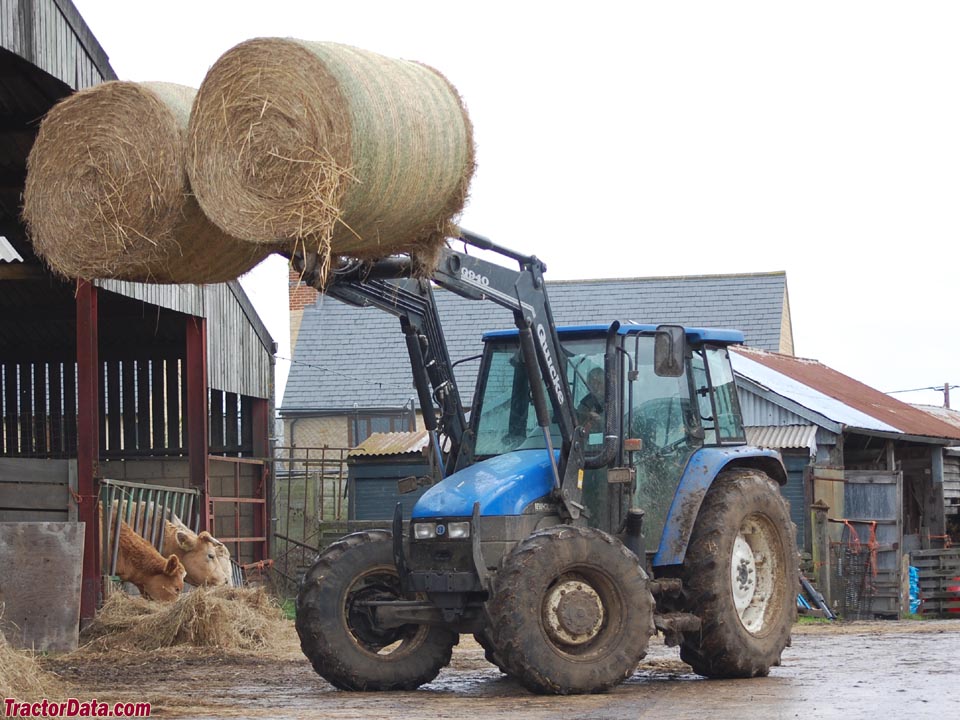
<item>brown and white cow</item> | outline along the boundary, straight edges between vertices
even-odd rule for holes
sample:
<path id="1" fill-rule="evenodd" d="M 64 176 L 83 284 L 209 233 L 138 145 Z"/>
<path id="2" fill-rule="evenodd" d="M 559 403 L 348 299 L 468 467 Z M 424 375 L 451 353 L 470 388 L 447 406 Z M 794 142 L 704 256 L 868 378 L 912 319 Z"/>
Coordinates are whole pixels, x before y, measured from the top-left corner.
<path id="1" fill-rule="evenodd" d="M 213 586 L 232 585 L 232 570 L 229 552 L 225 545 L 205 531 L 198 534 L 188 528 L 173 511 L 160 505 L 145 501 L 132 504 L 132 508 L 128 508 L 127 501 L 123 500 L 120 507 L 124 517 L 131 515 L 135 527 L 153 528 L 158 521 L 163 522 L 163 536 L 158 548 L 164 556 L 176 555 L 186 570 L 186 581 L 193 586 Z M 113 519 L 115 515 L 117 504 L 115 500 Z"/>
<path id="2" fill-rule="evenodd" d="M 196 586 L 219 586 L 232 584 L 229 553 L 225 546 L 205 531 L 196 534 L 184 525 L 174 514 L 172 520 L 165 520 L 163 544 L 162 548 L 165 555 L 175 555 L 180 559 L 186 571 L 186 581 Z"/>
<path id="3" fill-rule="evenodd" d="M 182 593 L 186 572 L 178 557 L 174 555 L 165 558 L 145 539 L 133 531 L 126 522 L 121 521 L 119 535 L 119 549 L 116 566 L 116 574 L 124 581 L 135 585 L 143 596 L 158 601 L 168 602 L 176 600 Z"/>

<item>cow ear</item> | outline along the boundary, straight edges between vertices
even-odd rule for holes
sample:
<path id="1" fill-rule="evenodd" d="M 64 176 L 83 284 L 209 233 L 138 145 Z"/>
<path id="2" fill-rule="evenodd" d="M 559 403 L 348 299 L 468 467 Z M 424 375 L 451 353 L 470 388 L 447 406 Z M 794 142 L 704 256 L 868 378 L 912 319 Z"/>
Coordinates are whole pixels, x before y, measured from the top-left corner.
<path id="1" fill-rule="evenodd" d="M 172 555 L 167 558 L 164 569 L 164 574 L 173 577 L 181 570 L 181 565 L 179 559 L 176 555 Z"/>
<path id="2" fill-rule="evenodd" d="M 190 534 L 182 530 L 178 530 L 176 533 L 176 540 L 179 547 L 185 551 L 191 551 L 196 545 L 196 539 Z"/>

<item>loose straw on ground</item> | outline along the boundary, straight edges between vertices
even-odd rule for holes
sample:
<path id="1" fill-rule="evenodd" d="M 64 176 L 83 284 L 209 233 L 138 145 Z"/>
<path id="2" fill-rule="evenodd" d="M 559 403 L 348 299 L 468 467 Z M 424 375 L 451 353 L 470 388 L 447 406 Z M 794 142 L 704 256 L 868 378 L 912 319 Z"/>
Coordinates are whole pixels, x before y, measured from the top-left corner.
<path id="1" fill-rule="evenodd" d="M 211 67 L 198 92 L 189 123 L 188 170 L 199 203 L 209 217 L 226 232 L 251 242 L 293 241 L 295 246 L 328 258 L 330 253 L 367 259 L 411 251 L 428 264 L 452 229 L 452 220 L 463 208 L 474 166 L 472 127 L 458 93 L 442 75 L 426 66 L 338 44 L 267 38 L 246 41 L 228 51 Z"/>
<path id="2" fill-rule="evenodd" d="M 76 93 L 56 105 L 44 118 L 28 161 L 23 213 L 35 250 L 56 273 L 73 278 L 108 278 L 165 283 L 206 283 L 230 280 L 250 269 L 271 252 L 271 247 L 242 242 L 228 236 L 203 215 L 190 191 L 186 174 L 184 139 L 195 89 L 166 83 L 108 82 Z"/>
<path id="3" fill-rule="evenodd" d="M 80 652 L 109 652 L 115 650 L 152 650 L 180 645 L 236 651 L 243 650 L 269 650 L 276 644 L 287 645 L 289 624 L 280 609 L 263 589 L 218 587 L 213 589 L 198 588 L 172 603 L 159 603 L 117 592 L 111 595 L 82 636 L 88 642 Z"/>
<path id="4" fill-rule="evenodd" d="M 7 641 L 2 632 L 0 632 L 0 698 L 15 698 L 18 702 L 34 701 L 59 695 L 61 690 L 59 682 L 55 676 L 41 669 L 32 652 L 14 649 Z"/>

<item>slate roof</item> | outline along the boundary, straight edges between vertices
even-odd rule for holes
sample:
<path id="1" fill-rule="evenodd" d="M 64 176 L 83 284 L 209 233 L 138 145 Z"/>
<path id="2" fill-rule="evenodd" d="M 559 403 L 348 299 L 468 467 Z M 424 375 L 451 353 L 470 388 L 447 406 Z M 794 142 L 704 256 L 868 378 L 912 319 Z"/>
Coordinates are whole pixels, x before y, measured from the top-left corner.
<path id="1" fill-rule="evenodd" d="M 785 272 L 753 274 L 547 282 L 549 295 L 557 325 L 604 323 L 616 320 L 649 323 L 676 323 L 706 327 L 738 329 L 744 333 L 747 345 L 773 351 L 780 350 L 781 326 L 787 290 Z M 315 305 L 305 308 L 280 414 L 359 409 L 398 408 L 415 398 L 407 354 L 398 319 L 381 311 L 351 307 L 331 298 L 321 297 Z M 453 361 L 482 352 L 481 335 L 486 331 L 514 327 L 511 313 L 491 303 L 466 300 L 448 291 L 436 290 L 435 294 L 450 354 Z M 457 380 L 465 405 L 469 406 L 479 362 L 469 362 L 456 367 Z"/>

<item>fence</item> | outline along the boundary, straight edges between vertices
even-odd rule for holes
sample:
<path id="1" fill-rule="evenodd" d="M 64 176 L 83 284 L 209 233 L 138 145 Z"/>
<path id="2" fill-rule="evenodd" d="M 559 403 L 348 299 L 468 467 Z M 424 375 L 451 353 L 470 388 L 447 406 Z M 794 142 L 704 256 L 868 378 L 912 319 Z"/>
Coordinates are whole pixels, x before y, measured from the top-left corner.
<path id="1" fill-rule="evenodd" d="M 859 532 L 850 521 L 845 521 L 841 542 L 830 543 L 832 577 L 831 582 L 838 614 L 845 620 L 874 619 L 873 601 L 876 590 L 876 579 L 878 574 L 876 528 L 876 523 L 865 523 L 866 528 L 861 526 Z"/>
<path id="2" fill-rule="evenodd" d="M 110 521 L 102 523 L 103 530 L 101 540 L 102 564 L 103 574 L 115 576 L 119 544 L 120 521 L 126 522 L 135 532 L 148 540 L 156 549 L 161 550 L 163 545 L 166 519 L 169 511 L 173 513 L 186 525 L 196 531 L 199 527 L 201 512 L 201 493 L 195 489 L 181 489 L 104 479 L 100 483 L 100 499 L 104 509 L 110 508 Z"/>
<path id="3" fill-rule="evenodd" d="M 960 616 L 960 546 L 945 549 L 919 550 L 911 552 L 911 565 L 918 568 L 921 603 L 920 613 L 925 616 Z"/>
<path id="4" fill-rule="evenodd" d="M 319 551 L 342 532 L 336 529 L 345 525 L 347 514 L 347 448 L 279 447 L 274 452 L 274 553 L 274 569 L 285 582 L 288 592 L 294 588 L 303 572 Z"/>

